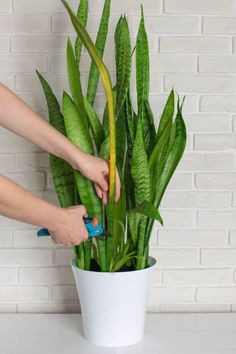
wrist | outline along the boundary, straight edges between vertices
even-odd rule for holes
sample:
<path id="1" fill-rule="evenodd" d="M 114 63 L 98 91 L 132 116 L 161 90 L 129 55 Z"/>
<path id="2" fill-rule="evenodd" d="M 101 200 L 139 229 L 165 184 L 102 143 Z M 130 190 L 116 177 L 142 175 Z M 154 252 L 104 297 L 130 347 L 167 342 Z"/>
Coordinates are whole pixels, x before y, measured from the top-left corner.
<path id="1" fill-rule="evenodd" d="M 70 152 L 69 156 L 67 160 L 68 162 L 74 169 L 79 170 L 81 169 L 81 167 L 83 164 L 85 153 L 77 147 L 78 146 L 73 145 L 70 151 Z"/>
<path id="2" fill-rule="evenodd" d="M 47 208 L 45 208 L 45 212 L 43 226 L 44 226 L 49 230 L 54 231 L 58 226 L 61 222 L 63 222 L 65 215 L 64 209 L 51 204 L 50 205 L 49 203 Z"/>

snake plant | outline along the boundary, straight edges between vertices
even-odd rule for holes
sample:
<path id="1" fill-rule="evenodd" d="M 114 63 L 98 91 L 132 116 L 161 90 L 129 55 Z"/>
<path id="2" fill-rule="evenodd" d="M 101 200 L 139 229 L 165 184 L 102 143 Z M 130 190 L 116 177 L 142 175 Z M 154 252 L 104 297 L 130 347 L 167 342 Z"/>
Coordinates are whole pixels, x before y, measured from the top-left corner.
<path id="1" fill-rule="evenodd" d="M 110 171 L 109 180 L 109 200 L 107 206 L 103 206 L 95 191 L 93 184 L 66 162 L 52 155 L 50 157 L 50 165 L 55 189 L 62 208 L 81 203 L 85 206 L 88 214 L 98 217 L 113 237 L 105 239 L 89 239 L 83 243 L 74 247 L 76 263 L 78 267 L 88 270 L 95 269 L 104 272 L 110 272 L 142 269 L 148 266 L 149 245 L 153 224 L 156 219 L 163 226 L 163 221 L 158 211 L 163 196 L 170 180 L 183 154 L 186 143 L 186 129 L 182 114 L 183 102 L 175 101 L 175 94 L 172 88 L 156 129 L 154 119 L 149 100 L 149 83 L 150 79 L 148 38 L 145 27 L 143 8 L 141 6 L 141 17 L 135 47 L 132 51 L 128 22 L 125 16 L 120 17 L 114 34 L 116 71 L 116 82 L 112 85 L 109 72 L 103 60 L 103 55 L 105 47 L 109 24 L 111 0 L 105 0 L 97 36 L 94 44 L 86 29 L 88 14 L 88 0 L 80 0 L 76 15 L 65 0 L 61 0 L 65 7 L 77 34 L 74 45 L 68 38 L 67 49 L 67 65 L 70 93 L 63 92 L 61 108 L 51 88 L 43 76 L 37 71 L 41 83 L 46 97 L 49 114 L 49 122 L 63 134 L 85 152 L 109 160 Z M 91 58 L 91 63 L 88 80 L 87 92 L 83 92 L 80 77 L 80 61 L 83 45 Z M 99 118 L 94 106 L 99 77 L 101 78 L 106 98 L 103 117 Z M 135 55 L 136 74 L 137 108 L 132 103 L 130 91 L 131 70 L 133 63 Z M 121 194 L 120 199 L 116 204 L 114 199 L 115 188 L 116 166 L 121 180 Z"/>

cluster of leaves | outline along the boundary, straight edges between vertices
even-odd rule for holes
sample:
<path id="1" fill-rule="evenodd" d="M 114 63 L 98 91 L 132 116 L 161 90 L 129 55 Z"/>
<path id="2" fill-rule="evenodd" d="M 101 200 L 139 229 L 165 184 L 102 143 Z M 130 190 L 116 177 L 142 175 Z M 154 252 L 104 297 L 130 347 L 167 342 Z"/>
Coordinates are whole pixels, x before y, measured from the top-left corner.
<path id="1" fill-rule="evenodd" d="M 80 148 L 87 153 L 99 156 L 110 161 L 109 202 L 105 209 L 96 194 L 92 182 L 85 178 L 64 161 L 52 155 L 50 156 L 51 170 L 55 187 L 61 206 L 66 207 L 80 203 L 84 204 L 89 215 L 97 216 L 111 234 L 113 238 L 90 240 L 74 247 L 77 267 L 89 270 L 95 261 L 100 271 L 119 271 L 125 269 L 142 269 L 148 266 L 149 242 L 155 218 L 163 225 L 158 209 L 167 186 L 183 154 L 186 143 L 186 130 L 182 114 L 182 104 L 178 102 L 176 115 L 174 91 L 170 92 L 156 131 L 153 114 L 149 102 L 149 56 L 148 41 L 144 19 L 143 9 L 141 7 L 141 18 L 135 47 L 132 52 L 129 28 L 126 17 L 121 15 L 116 28 L 115 35 L 116 84 L 112 88 L 109 73 L 102 59 L 105 47 L 109 23 L 111 0 L 105 0 L 100 24 L 95 45 L 86 30 L 86 25 L 88 14 L 88 0 L 80 0 L 77 15 L 73 13 L 66 1 L 62 0 L 70 16 L 73 25 L 78 35 L 74 47 L 69 39 L 67 46 L 67 65 L 71 96 L 64 91 L 62 101 L 62 113 L 56 97 L 46 80 L 37 72 L 46 96 L 51 124 Z M 83 44 L 92 58 L 86 96 L 82 90 L 80 76 L 80 61 Z M 101 124 L 94 107 L 99 75 L 102 80 L 107 99 Z M 135 51 L 136 63 L 137 113 L 133 108 L 130 92 L 130 81 L 133 55 Z M 115 179 L 115 164 L 118 169 L 121 181 L 121 196 L 118 203 L 114 203 Z"/>

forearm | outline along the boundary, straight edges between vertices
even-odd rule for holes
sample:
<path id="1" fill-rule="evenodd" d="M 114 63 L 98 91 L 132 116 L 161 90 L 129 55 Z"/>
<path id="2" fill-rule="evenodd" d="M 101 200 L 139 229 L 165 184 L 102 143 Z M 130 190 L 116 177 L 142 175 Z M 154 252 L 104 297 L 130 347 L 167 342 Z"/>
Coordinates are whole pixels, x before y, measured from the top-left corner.
<path id="1" fill-rule="evenodd" d="M 60 219 L 61 215 L 60 214 L 62 210 L 54 205 L 47 202 L 37 197 L 6 177 L 0 175 L 0 214 L 10 218 L 14 219 L 34 225 L 48 227 L 46 228 L 52 229 L 55 222 Z"/>
<path id="2" fill-rule="evenodd" d="M 62 158 L 67 161 L 73 166 L 74 162 L 74 156 L 76 156 L 76 161 L 78 164 L 78 158 L 80 153 L 79 149 L 62 134 L 59 132 L 43 119 L 11 91 L 1 84 L 0 85 L 0 125 L 32 142 L 48 152 Z M 81 160 L 83 155 L 81 150 Z"/>

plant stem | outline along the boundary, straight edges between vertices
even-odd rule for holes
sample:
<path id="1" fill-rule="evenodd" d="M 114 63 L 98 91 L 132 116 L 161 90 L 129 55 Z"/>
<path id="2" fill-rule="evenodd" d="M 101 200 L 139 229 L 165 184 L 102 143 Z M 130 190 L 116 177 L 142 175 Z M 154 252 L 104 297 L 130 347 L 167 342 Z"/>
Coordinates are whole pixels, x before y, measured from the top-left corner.
<path id="1" fill-rule="evenodd" d="M 137 250 L 138 258 L 136 264 L 136 270 L 144 269 L 146 264 L 145 243 L 145 234 L 147 219 L 147 217 L 143 216 L 142 216 L 140 220 L 138 231 L 138 235 Z"/>
<path id="2" fill-rule="evenodd" d="M 105 272 L 108 271 L 107 257 L 106 254 L 106 240 L 101 239 L 97 239 L 97 243 L 99 256 L 100 266 L 100 270 L 101 272 Z"/>
<path id="3" fill-rule="evenodd" d="M 83 244 L 79 244 L 81 245 L 75 246 L 76 260 L 76 266 L 81 269 L 84 269 L 84 249 Z"/>
<path id="4" fill-rule="evenodd" d="M 92 243 L 92 238 L 88 238 L 84 244 L 84 252 L 85 250 L 84 257 L 84 269 L 86 270 L 90 270 L 91 264 L 91 259 Z"/>

